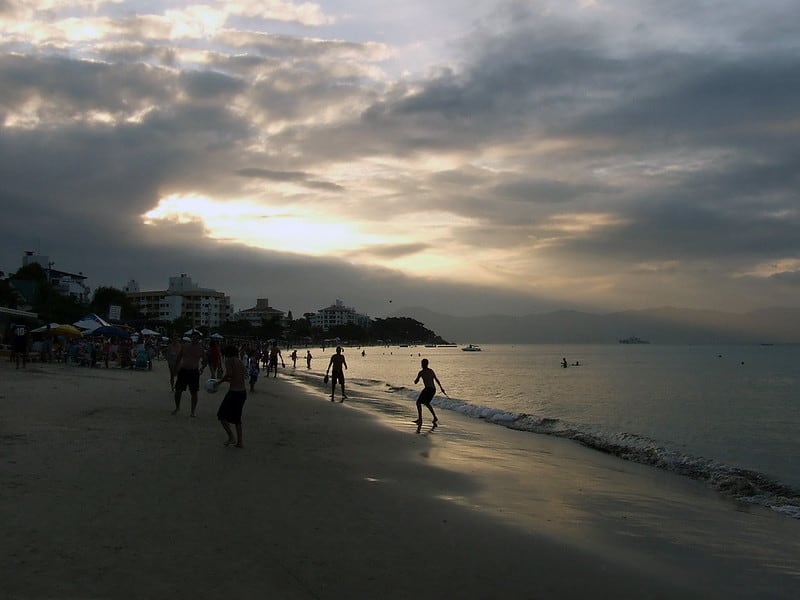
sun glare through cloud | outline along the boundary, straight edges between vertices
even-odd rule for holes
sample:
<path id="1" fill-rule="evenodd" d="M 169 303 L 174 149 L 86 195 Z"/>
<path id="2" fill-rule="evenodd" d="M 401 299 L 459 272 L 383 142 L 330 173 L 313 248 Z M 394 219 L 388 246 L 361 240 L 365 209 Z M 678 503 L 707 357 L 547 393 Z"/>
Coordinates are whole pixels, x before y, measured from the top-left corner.
<path id="1" fill-rule="evenodd" d="M 800 296 L 797 193 L 797 133 L 800 122 L 796 32 L 789 26 L 800 18 L 800 5 L 784 0 L 757 3 L 671 4 L 622 0 L 550 2 L 403 2 L 381 11 L 368 2 L 208 0 L 201 3 L 106 0 L 14 0 L 0 11 L 0 165 L 5 165 L 0 201 L 39 238 L 58 240 L 65 227 L 74 234 L 76 267 L 112 284 L 137 276 L 137 264 L 118 272 L 92 258 L 114 246 L 117 256 L 128 256 L 125 239 L 140 240 L 135 254 L 160 255 L 165 242 L 189 271 L 191 261 L 203 262 L 211 286 L 245 255 L 261 270 L 292 262 L 323 273 L 306 279 L 311 295 L 326 276 L 338 284 L 348 274 L 365 296 L 375 296 L 385 276 L 421 285 L 456 283 L 447 303 L 471 303 L 460 286 L 483 287 L 511 309 L 574 306 L 601 308 L 689 304 L 696 308 L 740 310 L 798 304 Z M 30 233 L 8 224 L 2 233 L 10 255 L 31 244 Z M 104 207 L 104 239 L 84 220 L 82 206 Z M 255 291 L 240 280 L 235 301 L 250 302 Z"/>
<path id="2" fill-rule="evenodd" d="M 354 250 L 384 241 L 377 236 L 361 232 L 358 227 L 349 221 L 321 220 L 319 216 L 301 209 L 291 210 L 266 206 L 247 200 L 216 200 L 201 196 L 174 194 L 161 199 L 156 207 L 142 216 L 144 224 L 155 226 L 162 222 L 183 224 L 195 222 L 202 224 L 207 236 L 212 239 L 230 241 L 258 248 L 320 256 L 328 254 Z"/>

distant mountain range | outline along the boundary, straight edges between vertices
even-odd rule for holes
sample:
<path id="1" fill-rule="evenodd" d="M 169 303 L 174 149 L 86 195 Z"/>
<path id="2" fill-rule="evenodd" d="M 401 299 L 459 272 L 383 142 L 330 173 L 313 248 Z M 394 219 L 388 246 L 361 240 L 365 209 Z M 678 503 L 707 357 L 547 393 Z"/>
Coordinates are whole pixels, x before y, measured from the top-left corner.
<path id="1" fill-rule="evenodd" d="M 598 314 L 565 310 L 524 316 L 490 315 L 474 317 L 456 317 L 434 312 L 421 307 L 411 307 L 398 310 L 390 316 L 402 316 L 414 318 L 443 338 L 459 343 L 616 343 L 620 340 L 634 336 L 655 344 L 724 344 L 747 343 L 800 343 L 800 309 L 788 308 L 771 308 L 741 314 L 708 310 L 696 310 L 667 307 Z"/>

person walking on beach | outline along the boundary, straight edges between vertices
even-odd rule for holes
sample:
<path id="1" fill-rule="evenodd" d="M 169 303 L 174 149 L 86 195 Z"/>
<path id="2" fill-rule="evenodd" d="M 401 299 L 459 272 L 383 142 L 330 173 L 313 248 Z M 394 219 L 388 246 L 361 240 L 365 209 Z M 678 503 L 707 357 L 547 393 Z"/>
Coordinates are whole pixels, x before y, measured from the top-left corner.
<path id="1" fill-rule="evenodd" d="M 180 406 L 182 393 L 188 388 L 191 396 L 191 417 L 196 417 L 196 408 L 198 400 L 199 381 L 200 373 L 204 370 L 205 353 L 198 333 L 192 333 L 191 342 L 182 344 L 177 357 L 177 374 L 174 393 L 175 405 L 174 415 L 180 411 Z"/>
<path id="2" fill-rule="evenodd" d="M 21 360 L 23 368 L 27 367 L 27 363 L 29 348 L 29 338 L 27 329 L 25 325 L 13 325 L 14 336 L 11 356 L 16 360 L 16 368 L 19 369 Z"/>
<path id="3" fill-rule="evenodd" d="M 344 354 L 343 356 L 341 346 L 337 346 L 336 353 L 331 356 L 328 367 L 326 370 L 326 377 L 332 369 L 331 384 L 331 402 L 334 402 L 335 391 L 337 380 L 340 385 L 342 394 L 340 402 L 343 402 L 347 397 L 345 390 L 345 383 L 344 370 L 348 369 Z"/>
<path id="4" fill-rule="evenodd" d="M 309 349 L 308 351 L 307 349 L 306 359 L 307 365 L 307 369 L 311 369 L 311 361 L 313 357 L 312 356 Z"/>
<path id="5" fill-rule="evenodd" d="M 444 395 L 445 391 L 433 370 L 428 367 L 429 362 L 428 359 L 421 359 L 421 368 L 414 382 L 416 384 L 422 379 L 424 386 L 417 399 L 416 404 L 418 415 L 418 419 L 413 422 L 418 425 L 422 425 L 422 405 L 425 405 L 432 415 L 434 425 L 438 425 L 438 419 L 436 413 L 431 405 L 431 401 L 436 393 L 436 384 L 438 384 Z"/>
<path id="6" fill-rule="evenodd" d="M 250 392 L 254 392 L 254 386 L 258 379 L 260 371 L 259 360 L 255 359 L 250 359 L 248 369 Z"/>
<path id="7" fill-rule="evenodd" d="M 242 411 L 247 395 L 245 387 L 245 369 L 243 363 L 238 357 L 238 349 L 234 346 L 228 346 L 222 351 L 225 359 L 224 375 L 219 382 L 229 382 L 229 388 L 218 409 L 217 416 L 228 437 L 224 446 L 234 446 L 238 448 L 243 448 L 242 418 Z M 235 427 L 237 437 L 234 437 L 231 425 Z"/>
<path id="8" fill-rule="evenodd" d="M 174 392 L 175 388 L 175 381 L 177 374 L 177 360 L 181 347 L 182 343 L 178 334 L 173 334 L 170 342 L 166 349 L 165 354 L 169 369 L 171 390 Z"/>
<path id="9" fill-rule="evenodd" d="M 277 378 L 278 363 L 279 357 L 281 362 L 282 367 L 285 368 L 285 364 L 283 361 L 282 355 L 277 343 L 278 342 L 273 342 L 269 352 L 269 364 L 267 372 L 267 377 L 269 377 L 270 371 L 274 368 L 274 374 L 273 378 Z"/>
<path id="10" fill-rule="evenodd" d="M 293 369 L 296 368 L 297 356 L 297 351 L 298 350 L 294 349 L 291 354 L 290 357 L 292 361 L 293 367 Z"/>
<path id="11" fill-rule="evenodd" d="M 206 363 L 209 368 L 209 373 L 212 378 L 217 378 L 220 374 L 222 370 L 222 359 L 219 346 L 216 340 L 211 340 L 208 347 Z"/>

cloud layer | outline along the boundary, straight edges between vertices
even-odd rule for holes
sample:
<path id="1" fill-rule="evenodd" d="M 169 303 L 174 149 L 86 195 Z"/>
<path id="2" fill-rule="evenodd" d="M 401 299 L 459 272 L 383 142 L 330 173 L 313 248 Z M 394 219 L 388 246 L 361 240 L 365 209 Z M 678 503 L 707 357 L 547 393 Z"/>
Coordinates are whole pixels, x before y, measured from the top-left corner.
<path id="1" fill-rule="evenodd" d="M 800 298 L 800 174 L 800 44 L 791 25 L 800 17 L 796 2 L 762 2 L 478 2 L 458 18 L 446 18 L 451 3 L 408 2 L 389 17 L 363 2 L 151 3 L 57 2 L 0 3 L 0 200 L 6 216 L 0 224 L 0 268 L 14 271 L 24 250 L 40 250 L 66 271 L 83 271 L 92 285 L 122 285 L 135 278 L 145 290 L 164 288 L 169 276 L 186 272 L 202 285 L 229 292 L 239 309 L 267 296 L 276 307 L 299 314 L 339 299 L 377 316 L 405 303 L 457 314 L 496 312 L 524 313 L 560 307 L 616 309 L 663 305 L 739 310 L 776 305 L 797 305 Z"/>

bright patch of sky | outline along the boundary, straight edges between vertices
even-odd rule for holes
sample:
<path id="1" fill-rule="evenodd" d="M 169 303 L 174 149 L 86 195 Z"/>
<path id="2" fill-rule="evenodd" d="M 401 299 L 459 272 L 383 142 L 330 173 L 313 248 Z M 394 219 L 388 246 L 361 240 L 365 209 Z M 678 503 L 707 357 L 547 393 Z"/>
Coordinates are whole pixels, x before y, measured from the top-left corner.
<path id="1" fill-rule="evenodd" d="M 515 306 L 544 297 L 606 306 L 663 304 L 695 298 L 698 306 L 784 304 L 798 301 L 800 274 L 796 201 L 800 112 L 800 45 L 794 27 L 800 8 L 789 0 L 657 2 L 653 0 L 408 1 L 404 2 L 254 0 L 193 2 L 9 0 L 0 5 L 0 157 L 6 165 L 4 203 L 30 210 L 32 219 L 62 207 L 104 207 L 106 221 L 153 241 L 176 235 L 173 253 L 190 248 L 193 234 L 225 251 L 237 244 L 272 260 L 279 251 L 306 258 L 341 260 L 340 269 L 384 269 L 422 281 L 438 279 L 507 291 Z M 25 238 L 11 231 L 5 238 L 23 246 Z"/>

